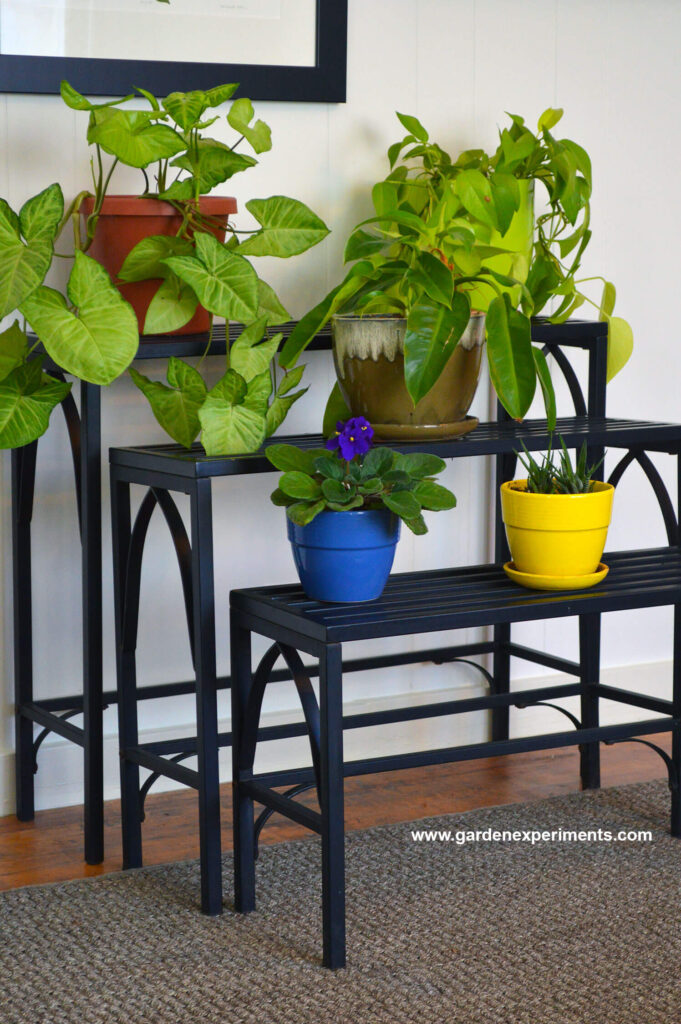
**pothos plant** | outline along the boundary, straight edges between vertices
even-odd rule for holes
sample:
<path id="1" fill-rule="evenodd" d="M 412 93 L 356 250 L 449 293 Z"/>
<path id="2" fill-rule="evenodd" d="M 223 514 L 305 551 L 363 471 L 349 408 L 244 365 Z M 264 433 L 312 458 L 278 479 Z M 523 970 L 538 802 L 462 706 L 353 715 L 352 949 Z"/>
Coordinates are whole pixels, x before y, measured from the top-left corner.
<path id="1" fill-rule="evenodd" d="M 326 511 L 341 513 L 355 510 L 386 509 L 397 515 L 414 534 L 425 534 L 427 529 L 422 510 L 440 511 L 455 508 L 456 498 L 450 490 L 436 482 L 435 478 L 445 467 L 445 462 L 435 455 L 419 453 L 401 454 L 384 447 L 372 447 L 373 429 L 365 417 L 355 417 L 343 422 L 338 422 L 333 437 L 327 442 L 326 449 L 303 449 L 287 444 L 273 444 L 268 446 L 265 453 L 271 464 L 282 472 L 277 489 L 270 496 L 274 504 L 286 508 L 288 518 L 297 525 L 306 526 L 320 513 Z"/>
<path id="2" fill-rule="evenodd" d="M 556 295 L 561 302 L 552 319 L 559 321 L 568 318 L 586 299 L 576 274 L 590 236 L 591 164 L 584 149 L 570 140 L 556 140 L 551 133 L 563 111 L 550 109 L 540 116 L 535 136 L 518 116 L 511 115 L 511 126 L 500 133 L 499 146 L 491 158 L 482 150 L 467 150 L 453 159 L 412 115 L 397 114 L 408 134 L 389 148 L 390 174 L 372 188 L 374 214 L 359 223 L 348 237 L 344 257 L 351 266 L 342 282 L 299 322 L 281 353 L 280 364 L 290 369 L 315 333 L 336 313 L 404 317 L 407 321 L 404 354 L 405 383 L 415 405 L 437 380 L 462 335 L 471 314 L 470 289 L 486 288 L 491 296 L 486 317 L 487 350 L 491 379 L 501 402 L 513 418 L 522 419 L 531 405 L 539 379 L 551 428 L 555 422 L 555 396 L 543 352 L 531 345 L 530 316 L 540 311 Z M 535 218 L 536 235 L 531 260 L 504 247 L 503 238 L 522 203 L 521 181 L 540 182 L 546 187 L 548 211 Z M 631 330 L 625 322 L 612 316 L 616 290 L 606 281 L 598 314 L 610 322 L 609 376 L 622 367 L 631 349 Z M 510 273 L 502 274 L 488 266 L 488 259 L 504 254 L 513 256 Z"/>
<path id="3" fill-rule="evenodd" d="M 146 90 L 136 90 L 149 107 L 143 110 L 123 108 L 131 96 L 105 104 L 93 104 L 64 81 L 61 95 L 71 108 L 89 112 L 88 141 L 93 148 L 93 211 L 86 221 L 84 246 L 90 244 L 116 164 L 140 168 L 145 180 L 142 194 L 169 202 L 183 215 L 177 236 L 150 236 L 140 241 L 128 255 L 118 276 L 126 282 L 161 278 L 161 284 L 150 305 L 144 328 L 149 334 L 175 330 L 190 321 L 199 302 L 212 314 L 247 325 L 228 351 L 224 375 L 209 392 L 200 371 L 175 357 L 168 362 L 166 384 L 152 381 L 132 368 L 130 376 L 146 397 L 158 422 L 173 439 L 189 448 L 199 434 L 209 455 L 255 450 L 282 422 L 289 408 L 306 390 L 296 390 L 302 376 L 302 366 L 285 375 L 274 393 L 269 368 L 282 336 L 265 337 L 267 328 L 289 320 L 289 314 L 270 285 L 259 276 L 249 259 L 265 255 L 286 258 L 302 253 L 325 237 L 329 229 L 303 202 L 283 196 L 249 200 L 245 206 L 260 227 L 247 230 L 228 223 L 228 239 L 222 244 L 210 231 L 210 220 L 201 213 L 200 197 L 258 162 L 253 155 L 236 151 L 244 143 L 257 155 L 271 149 L 271 130 L 262 120 L 255 120 L 252 102 L 244 97 L 232 101 L 225 118 L 235 135 L 230 145 L 206 134 L 206 129 L 222 118 L 207 113 L 231 99 L 238 85 L 229 83 L 212 89 L 170 94 L 161 101 Z M 79 237 L 78 212 L 86 193 L 81 193 L 71 206 L 75 234 Z"/>

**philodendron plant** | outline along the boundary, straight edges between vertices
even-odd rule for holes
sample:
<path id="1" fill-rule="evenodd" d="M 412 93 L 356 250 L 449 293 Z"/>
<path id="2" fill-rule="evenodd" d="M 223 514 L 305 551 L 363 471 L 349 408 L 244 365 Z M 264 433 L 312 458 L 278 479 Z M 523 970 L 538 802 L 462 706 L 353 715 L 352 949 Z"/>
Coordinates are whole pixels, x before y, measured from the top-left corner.
<path id="1" fill-rule="evenodd" d="M 435 455 L 418 453 L 401 454 L 384 447 L 372 448 L 373 428 L 364 417 L 355 417 L 345 422 L 338 422 L 334 437 L 327 443 L 326 449 L 303 449 L 287 444 L 272 444 L 267 447 L 266 454 L 272 465 L 282 472 L 277 489 L 270 496 L 274 504 L 286 508 L 288 518 L 297 525 L 306 526 L 322 511 L 341 513 L 355 510 L 386 509 L 396 514 L 414 534 L 425 534 L 427 529 L 422 510 L 440 511 L 454 508 L 457 500 L 450 490 L 436 482 L 435 478 L 445 467 L 445 462 Z"/>
<path id="2" fill-rule="evenodd" d="M 137 351 L 138 333 L 136 315 L 111 282 L 107 272 L 78 245 L 71 257 L 55 252 L 55 244 L 69 217 L 64 215 L 64 200 L 60 186 L 55 183 L 27 201 L 16 214 L 5 200 L 0 199 L 0 318 L 16 316 L 10 326 L 0 335 L 0 448 L 18 448 L 39 438 L 47 428 L 51 412 L 67 395 L 71 386 L 43 371 L 44 357 L 34 351 L 40 344 L 59 367 L 82 380 L 101 385 L 109 384 L 127 368 Z M 73 262 L 64 293 L 43 284 L 54 258 L 66 258 Z M 37 340 L 29 335 L 29 326 L 37 334 Z"/>
<path id="3" fill-rule="evenodd" d="M 119 276 L 124 281 L 163 279 L 148 311 L 144 330 L 150 333 L 173 331 L 189 322 L 199 303 L 211 313 L 246 326 L 228 351 L 224 374 L 210 391 L 199 371 L 176 357 L 167 364 L 167 384 L 152 381 L 133 369 L 130 374 L 149 402 L 158 422 L 173 440 L 189 447 L 199 435 L 208 454 L 225 454 L 254 450 L 281 424 L 289 408 L 307 389 L 296 390 L 303 374 L 302 366 L 285 375 L 274 392 L 269 368 L 282 336 L 266 337 L 266 328 L 288 321 L 289 314 L 270 285 L 259 276 L 250 260 L 262 256 L 286 258 L 302 253 L 328 235 L 326 224 L 301 201 L 283 196 L 249 200 L 245 205 L 260 227 L 246 230 L 229 223 L 227 241 L 217 241 L 199 207 L 199 198 L 258 162 L 253 156 L 236 151 L 245 141 L 257 155 L 271 148 L 271 130 L 262 120 L 254 120 L 253 105 L 246 97 L 233 100 L 225 118 L 234 135 L 231 146 L 204 133 L 220 118 L 207 113 L 231 98 L 238 84 L 228 84 L 204 91 L 171 94 L 160 101 L 146 90 L 137 90 L 150 107 L 144 111 L 120 108 L 130 97 L 107 104 L 93 104 L 65 82 L 61 93 L 68 106 L 89 112 L 88 142 L 93 146 L 94 209 L 86 224 L 86 244 L 93 236 L 112 173 L 118 163 L 138 168 L 144 173 L 145 194 L 172 203 L 183 216 L 177 236 L 151 236 L 138 243 L 125 260 Z M 72 205 L 74 217 L 85 193 L 81 194 Z"/>
<path id="4" fill-rule="evenodd" d="M 415 116 L 397 114 L 408 134 L 389 148 L 390 174 L 371 189 L 375 214 L 357 224 L 345 247 L 345 262 L 352 264 L 343 281 L 300 321 L 281 352 L 280 363 L 290 369 L 312 337 L 336 312 L 405 317 L 407 321 L 404 356 L 405 382 L 414 404 L 424 397 L 437 380 L 462 335 L 471 314 L 469 291 L 483 287 L 491 294 L 486 317 L 487 349 L 491 377 L 499 399 L 512 417 L 522 419 L 530 408 L 538 379 L 543 392 L 550 426 L 555 423 L 555 397 L 544 354 L 531 344 L 530 316 L 539 312 L 554 295 L 562 301 L 552 320 L 563 321 L 586 299 L 575 276 L 589 238 L 590 161 L 584 150 L 570 140 L 556 140 L 550 133 L 563 111 L 548 109 L 540 118 L 535 136 L 516 115 L 501 133 L 499 145 L 492 158 L 481 150 L 464 151 L 455 160 L 429 136 Z M 521 181 L 540 181 L 547 189 L 548 211 L 535 219 L 536 237 L 531 260 L 492 242 L 496 234 L 503 238 L 522 203 Z M 610 377 L 624 364 L 632 346 L 628 324 L 612 316 L 615 288 L 605 281 L 599 314 L 610 321 Z M 511 273 L 501 274 L 486 263 L 498 255 L 512 255 Z"/>

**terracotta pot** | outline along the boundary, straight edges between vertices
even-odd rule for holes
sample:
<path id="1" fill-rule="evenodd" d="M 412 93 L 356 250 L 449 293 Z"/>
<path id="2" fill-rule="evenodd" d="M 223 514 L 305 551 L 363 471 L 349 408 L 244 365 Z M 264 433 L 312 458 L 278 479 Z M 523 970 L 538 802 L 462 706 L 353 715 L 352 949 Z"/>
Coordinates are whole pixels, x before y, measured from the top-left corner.
<path id="1" fill-rule="evenodd" d="M 485 337 L 483 313 L 475 312 L 435 386 L 414 406 L 404 379 L 404 344 L 407 320 L 399 317 L 335 316 L 332 323 L 334 360 L 341 392 L 353 415 L 366 417 L 372 424 L 377 436 L 388 439 L 456 436 L 474 428 L 479 421 L 467 415 L 478 385 Z"/>
<path id="2" fill-rule="evenodd" d="M 133 307 L 138 319 L 140 335 L 142 335 L 147 309 L 160 284 L 160 279 L 129 283 L 118 282 L 116 278 L 127 255 L 142 239 L 154 235 L 175 236 L 182 225 L 182 217 L 171 204 L 152 198 L 124 195 L 105 198 L 89 253 L 106 268 L 123 296 Z M 220 241 L 224 241 L 229 213 L 236 213 L 237 205 L 233 197 L 201 197 L 199 207 L 201 213 L 213 222 L 205 227 Z M 210 328 L 211 314 L 199 305 L 191 320 L 184 326 L 171 333 L 181 335 L 207 332 Z M 85 218 L 91 214 L 94 201 L 90 196 L 82 203 L 81 212 Z"/>

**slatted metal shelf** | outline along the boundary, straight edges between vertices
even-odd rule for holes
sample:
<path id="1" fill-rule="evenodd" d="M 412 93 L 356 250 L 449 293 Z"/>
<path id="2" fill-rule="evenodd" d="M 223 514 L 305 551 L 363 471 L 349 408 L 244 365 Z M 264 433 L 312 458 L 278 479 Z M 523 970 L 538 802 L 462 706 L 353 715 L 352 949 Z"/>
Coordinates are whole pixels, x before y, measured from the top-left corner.
<path id="1" fill-rule="evenodd" d="M 231 594 L 231 606 L 262 621 L 257 630 L 267 635 L 267 623 L 271 622 L 317 641 L 340 642 L 429 632 L 665 605 L 681 601 L 681 550 L 665 548 L 619 552 L 603 555 L 611 570 L 603 582 L 592 588 L 579 591 L 544 592 L 522 588 L 508 578 L 500 566 L 493 564 L 392 575 L 381 597 L 370 603 L 331 605 L 309 600 L 299 584 L 237 590 Z"/>

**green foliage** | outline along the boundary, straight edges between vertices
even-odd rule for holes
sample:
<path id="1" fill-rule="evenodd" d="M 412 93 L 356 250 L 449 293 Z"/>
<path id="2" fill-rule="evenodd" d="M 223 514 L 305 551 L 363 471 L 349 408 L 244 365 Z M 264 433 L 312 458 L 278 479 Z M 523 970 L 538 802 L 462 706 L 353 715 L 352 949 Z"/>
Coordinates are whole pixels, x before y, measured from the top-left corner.
<path id="1" fill-rule="evenodd" d="M 550 443 L 548 450 L 539 461 L 534 458 L 523 443 L 524 458 L 521 453 L 516 452 L 527 472 L 527 480 L 526 489 L 532 493 L 545 494 L 587 494 L 592 488 L 592 479 L 594 474 L 604 460 L 587 467 L 587 444 L 583 443 L 574 466 L 562 436 L 558 438 L 562 449 L 558 453 L 558 465 L 554 461 L 554 452 Z"/>
<path id="2" fill-rule="evenodd" d="M 282 472 L 277 489 L 270 496 L 275 505 L 286 507 L 289 518 L 298 525 L 306 525 L 320 512 L 327 510 L 338 512 L 354 510 L 387 508 L 397 514 L 415 534 L 428 532 L 421 510 L 441 511 L 456 507 L 456 498 L 447 488 L 435 482 L 434 477 L 446 467 L 444 461 L 433 455 L 417 453 L 401 454 L 384 447 L 374 447 L 365 455 L 346 462 L 338 454 L 322 449 L 305 450 L 289 444 L 272 444 L 267 447 L 265 453 L 273 466 Z"/>
<path id="3" fill-rule="evenodd" d="M 470 307 L 467 292 L 484 284 L 492 296 L 486 323 L 490 374 L 499 398 L 511 416 L 521 420 L 527 413 L 539 380 L 550 423 L 555 419 L 555 397 L 548 366 L 531 346 L 529 320 L 557 296 L 560 304 L 551 319 L 560 323 L 588 299 L 576 275 L 590 237 L 591 162 L 583 148 L 571 140 L 554 138 L 552 131 L 562 118 L 562 110 L 550 108 L 540 116 L 535 135 L 518 115 L 509 115 L 511 124 L 500 132 L 498 147 L 491 156 L 480 150 L 467 150 L 454 159 L 435 142 L 416 118 L 398 112 L 397 117 L 408 134 L 388 148 L 390 174 L 371 189 L 375 213 L 352 230 L 345 248 L 345 261 L 351 265 L 344 280 L 298 323 L 281 352 L 280 364 L 291 367 L 314 335 L 336 313 L 394 315 L 408 318 L 405 352 L 405 383 L 415 405 L 432 388 L 465 329 Z M 514 256 L 511 275 L 501 275 L 486 265 L 486 259 L 510 251 L 489 244 L 493 230 L 505 234 L 522 202 L 521 181 L 539 182 L 546 191 L 545 211 L 536 217 L 534 245 L 530 265 L 521 253 Z M 598 317 L 609 321 L 609 379 L 624 365 L 632 350 L 630 326 L 613 315 L 615 291 L 606 281 Z M 515 305 L 501 289 L 514 289 Z"/>

